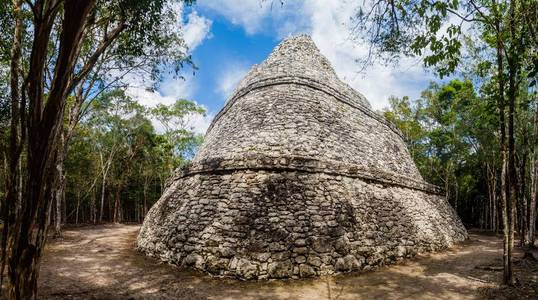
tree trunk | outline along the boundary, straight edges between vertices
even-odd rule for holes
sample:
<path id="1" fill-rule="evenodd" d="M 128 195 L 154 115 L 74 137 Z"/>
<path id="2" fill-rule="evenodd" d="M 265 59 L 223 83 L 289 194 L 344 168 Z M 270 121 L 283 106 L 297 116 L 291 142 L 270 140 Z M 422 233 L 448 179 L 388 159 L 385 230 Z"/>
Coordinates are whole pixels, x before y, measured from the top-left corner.
<path id="1" fill-rule="evenodd" d="M 91 223 L 96 224 L 97 220 L 96 215 L 96 196 L 95 189 L 92 189 L 91 195 L 90 210 L 90 219 Z"/>
<path id="2" fill-rule="evenodd" d="M 113 222 L 116 223 L 121 223 L 122 221 L 121 201 L 121 193 L 123 188 L 123 184 L 121 182 L 117 187 L 115 193 L 115 197 L 113 218 Z"/>
<path id="3" fill-rule="evenodd" d="M 143 205 L 142 216 L 142 220 L 146 218 L 145 217 L 147 213 L 147 195 L 148 183 L 148 179 L 146 176 L 144 181 L 143 196 Z"/>
<path id="4" fill-rule="evenodd" d="M 493 229 L 495 233 L 499 233 L 499 209 L 497 205 L 498 200 L 497 197 L 497 174 L 492 175 L 495 176 L 495 180 L 493 182 L 493 195 L 492 204 L 493 202 L 492 217 L 493 221 L 492 222 Z"/>
<path id="5" fill-rule="evenodd" d="M 497 71 L 498 93 L 498 102 L 500 126 L 500 143 L 502 164 L 501 175 L 501 193 L 503 233 L 503 282 L 506 284 L 513 284 L 512 269 L 512 253 L 511 226 L 512 213 L 510 204 L 511 200 L 510 193 L 510 182 L 508 182 L 510 178 L 509 171 L 509 155 L 506 143 L 505 103 L 504 82 L 504 75 L 503 48 L 500 24 L 500 19 L 498 9 L 494 1 L 495 25 L 497 34 L 496 39 Z"/>
<path id="6" fill-rule="evenodd" d="M 531 145 L 532 149 L 531 157 L 530 174 L 531 177 L 530 198 L 528 210 L 528 225 L 527 236 L 525 239 L 525 246 L 530 247 L 534 247 L 535 239 L 536 217 L 538 185 L 538 165 L 537 167 L 538 159 L 538 151 L 536 151 L 536 144 L 538 141 L 538 95 L 535 100 L 535 113 L 533 123 L 533 141 Z"/>
<path id="7" fill-rule="evenodd" d="M 531 165 L 532 169 L 531 174 L 531 195 L 530 199 L 528 217 L 529 215 L 527 235 L 524 246 L 533 247 L 535 242 L 536 226 L 537 197 L 538 189 L 538 172 L 536 164 L 537 162 L 536 154 L 534 152 Z"/>
<path id="8" fill-rule="evenodd" d="M 78 225 L 79 221 L 79 216 L 80 200 L 80 193 L 77 189 L 76 196 L 77 200 L 76 205 L 75 222 L 76 225 Z"/>
<path id="9" fill-rule="evenodd" d="M 503 277 L 503 282 L 506 284 L 510 284 L 512 279 L 512 264 L 511 249 L 512 251 L 511 242 L 511 234 L 510 230 L 511 226 L 510 222 L 511 220 L 511 216 L 509 205 L 510 190 L 508 181 L 509 177 L 508 172 L 508 166 L 507 155 L 506 151 L 503 151 L 501 179 L 502 212 L 503 232 L 503 264 L 504 268 Z"/>
<path id="10" fill-rule="evenodd" d="M 24 90 L 19 81 L 21 77 L 22 35 L 23 29 L 22 0 L 13 1 L 13 16 L 14 20 L 13 41 L 11 52 L 10 77 L 10 120 L 9 153 L 6 154 L 8 165 L 6 176 L 6 196 L 2 209 L 4 224 L 2 231 L 2 263 L 0 273 L 3 281 L 5 266 L 8 265 L 8 283 L 7 281 L 4 297 L 10 299 L 19 296 L 32 296 L 35 287 L 31 284 L 27 285 L 28 293 L 19 290 L 17 286 L 19 282 L 24 280 L 26 274 L 18 275 L 14 267 L 10 267 L 8 261 L 11 257 L 11 248 L 16 236 L 12 231 L 17 229 L 12 227 L 18 226 L 20 210 L 18 207 L 22 200 L 22 191 L 20 183 L 22 179 L 20 168 L 21 161 L 20 159 L 24 141 L 24 114 L 25 107 L 22 101 Z M 22 270 L 28 272 L 31 270 Z"/>
<path id="11" fill-rule="evenodd" d="M 54 173 L 56 146 L 60 125 L 63 120 L 63 111 L 68 93 L 70 82 L 88 14 L 93 6 L 94 0 L 80 0 L 78 1 L 65 1 L 62 6 L 36 3 L 35 7 L 40 17 L 33 19 L 33 37 L 27 77 L 28 104 L 27 123 L 22 121 L 26 116 L 26 110 L 21 108 L 21 124 L 27 127 L 28 134 L 26 150 L 27 154 L 26 169 L 28 174 L 22 198 L 20 212 L 13 221 L 9 223 L 7 251 L 3 254 L 7 259 L 8 273 L 5 289 L 5 299 L 35 299 L 37 295 L 37 282 L 42 252 L 50 222 L 50 215 L 52 200 L 52 191 L 56 183 Z M 61 33 L 58 53 L 55 61 L 54 76 L 51 85 L 51 89 L 47 91 L 46 102 L 43 81 L 51 32 L 59 11 L 63 12 L 61 23 Z M 17 143 L 13 157 L 18 160 L 21 143 Z M 11 137 L 17 139 L 18 130 L 11 132 Z M 20 10 L 20 1 L 14 4 L 15 11 Z M 19 114 L 14 114 L 11 118 L 18 122 Z M 11 203 L 16 197 L 10 195 L 7 202 Z M 26 103 L 23 96 L 20 103 Z M 21 19 L 16 17 L 16 23 Z"/>
<path id="12" fill-rule="evenodd" d="M 527 236 L 528 236 L 525 246 L 534 247 L 536 236 L 536 232 L 537 210 L 537 201 L 536 196 L 537 190 L 536 175 L 537 177 L 536 170 L 533 176 L 535 177 L 534 182 L 534 190 L 532 196 L 531 194 L 531 198 L 529 210 L 529 228 L 527 232 Z"/>
<path id="13" fill-rule="evenodd" d="M 514 129 L 515 105 L 517 89 L 516 82 L 516 76 L 517 72 L 515 64 L 515 60 L 514 45 L 510 45 L 509 54 L 507 58 L 508 66 L 508 153 L 508 174 L 507 179 L 508 187 L 506 212 L 508 221 L 507 244 L 505 247 L 507 251 L 507 261 L 505 262 L 504 283 L 508 285 L 514 285 L 514 280 L 512 266 L 512 255 L 514 240 L 514 229 L 515 209 L 517 193 L 517 177 L 515 165 L 515 142 Z M 510 1 L 510 26 L 511 38 L 514 39 L 514 31 L 515 13 L 514 11 L 515 7 L 514 1 Z"/>
<path id="14" fill-rule="evenodd" d="M 99 216 L 99 223 L 102 223 L 103 219 L 104 202 L 105 194 L 105 188 L 106 184 L 105 177 L 104 175 L 103 178 L 101 189 L 100 207 Z"/>
<path id="15" fill-rule="evenodd" d="M 518 200 L 519 212 L 519 226 L 520 246 L 523 246 L 526 242 L 527 233 L 528 227 L 528 214 L 527 210 L 528 206 L 528 201 L 526 193 L 526 187 L 525 183 L 526 171 L 527 151 L 523 149 L 522 159 L 520 163 L 518 180 L 519 184 Z M 523 144 L 525 148 L 528 142 L 525 137 L 524 137 Z"/>
<path id="16" fill-rule="evenodd" d="M 66 145 L 65 136 L 63 130 L 61 130 L 59 135 L 58 156 L 56 164 L 57 185 L 54 190 L 55 212 L 54 237 L 61 237 L 62 213 L 62 198 L 64 193 L 65 185 L 65 178 L 64 165 L 65 151 Z"/>
<path id="17" fill-rule="evenodd" d="M 496 185 L 497 187 L 496 175 L 494 167 L 487 163 L 486 164 L 486 178 L 488 189 L 489 208 L 488 212 L 489 216 L 488 221 L 489 221 L 488 226 L 489 229 L 497 233 L 498 226 L 497 228 L 497 215 L 496 213 L 497 209 L 496 205 L 497 199 L 496 195 L 497 191 Z"/>

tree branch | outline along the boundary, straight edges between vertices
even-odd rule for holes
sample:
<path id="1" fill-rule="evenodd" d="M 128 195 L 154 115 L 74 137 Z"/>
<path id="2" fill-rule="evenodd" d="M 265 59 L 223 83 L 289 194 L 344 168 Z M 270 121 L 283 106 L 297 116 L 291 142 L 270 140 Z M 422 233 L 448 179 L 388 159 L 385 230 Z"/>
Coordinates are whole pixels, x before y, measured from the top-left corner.
<path id="1" fill-rule="evenodd" d="M 102 54 L 108 47 L 119 35 L 123 30 L 127 27 L 125 22 L 122 23 L 108 34 L 90 57 L 79 73 L 75 76 L 71 83 L 70 89 L 78 84 L 91 70 L 99 58 Z"/>

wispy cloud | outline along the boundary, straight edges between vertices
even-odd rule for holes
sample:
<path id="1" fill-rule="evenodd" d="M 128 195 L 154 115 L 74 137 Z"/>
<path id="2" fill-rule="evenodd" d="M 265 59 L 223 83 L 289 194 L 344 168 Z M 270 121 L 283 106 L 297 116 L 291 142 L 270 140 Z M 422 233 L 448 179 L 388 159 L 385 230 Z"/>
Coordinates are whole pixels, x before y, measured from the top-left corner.
<path id="1" fill-rule="evenodd" d="M 257 0 L 253 1 L 249 0 L 229 0 L 225 1 L 217 0 L 200 0 L 196 3 L 201 7 L 213 11 L 223 16 L 234 25 L 242 26 L 248 34 L 253 34 L 259 31 L 262 27 L 263 21 L 271 10 L 271 5 L 270 1 L 263 1 Z"/>
<path id="2" fill-rule="evenodd" d="M 223 1 L 209 0 L 199 0 L 199 5 L 204 8 L 215 12 L 226 18 L 232 23 L 243 27 L 248 34 L 261 33 L 274 35 L 277 39 L 299 33 L 306 33 L 310 34 L 323 54 L 329 59 L 339 77 L 367 97 L 375 109 L 380 109 L 388 105 L 388 99 L 390 95 L 402 96 L 406 95 L 417 96 L 426 85 L 428 81 L 435 78 L 423 69 L 421 64 L 414 60 L 402 60 L 400 64 L 387 66 L 377 63 L 367 68 L 364 73 L 358 73 L 362 66 L 355 61 L 365 58 L 368 52 L 368 44 L 352 41 L 350 28 L 354 25 L 350 21 L 361 2 L 357 1 L 341 0 L 330 1 L 322 0 L 288 1 L 281 5 L 279 1 L 240 0 L 227 0 Z M 226 86 L 222 79 L 219 83 L 219 88 Z"/>
<path id="3" fill-rule="evenodd" d="M 199 46 L 206 38 L 210 37 L 210 29 L 213 22 L 209 19 L 199 15 L 197 11 L 194 11 L 189 14 L 187 23 L 183 29 L 183 37 L 191 52 Z"/>
<path id="4" fill-rule="evenodd" d="M 146 80 L 136 74 L 126 77 L 124 81 L 128 84 L 126 93 L 141 104 L 147 107 L 153 107 L 159 104 L 169 105 L 174 103 L 177 99 L 187 99 L 191 100 L 198 86 L 197 79 L 192 73 L 183 72 L 182 78 L 175 78 L 172 76 L 165 77 L 158 85 L 158 90 L 152 89 L 153 83 Z M 199 15 L 195 10 L 188 15 L 186 23 L 178 25 L 178 30 L 182 30 L 183 37 L 190 53 L 196 49 L 204 40 L 210 37 L 211 20 Z M 205 116 L 199 115 L 195 115 L 187 117 L 187 125 L 193 129 L 196 133 L 205 133 L 213 117 L 213 113 L 209 113 Z M 157 131 L 162 131 L 162 127 L 159 123 L 154 121 L 153 124 Z M 176 9 L 181 11 L 184 6 L 177 6 Z"/>
<path id="5" fill-rule="evenodd" d="M 368 45 L 364 43 L 359 43 L 354 39 L 350 29 L 353 25 L 350 20 L 354 15 L 358 6 L 356 2 L 336 1 L 326 1 L 316 0 L 305 3 L 305 14 L 309 15 L 311 22 L 310 34 L 322 53 L 330 60 L 340 78 L 367 97 L 374 109 L 380 109 L 388 105 L 388 99 L 391 95 L 402 96 L 406 95 L 415 96 L 423 89 L 432 76 L 425 71 L 420 63 L 411 59 L 404 59 L 398 64 L 388 66 L 378 62 L 366 68 L 364 73 L 358 73 L 362 67 L 356 59 L 364 59 L 368 54 Z"/>
<path id="6" fill-rule="evenodd" d="M 217 92 L 221 93 L 225 99 L 229 98 L 241 79 L 245 76 L 249 69 L 248 65 L 241 63 L 235 62 L 233 63 L 228 63 L 226 67 L 222 71 L 218 79 L 217 86 Z"/>
<path id="7" fill-rule="evenodd" d="M 126 94 L 132 98 L 137 100 L 141 105 L 151 108 L 159 104 L 171 105 L 179 98 L 171 95 L 165 95 L 158 91 L 149 90 L 142 87 L 131 87 L 126 90 Z M 196 114 L 194 115 L 189 115 L 185 117 L 185 125 L 196 133 L 204 134 L 209 126 L 215 114 L 209 112 L 205 115 Z M 152 120 L 153 125 L 157 132 L 163 132 L 164 130 L 163 126 L 155 120 Z M 206 106 L 200 105 L 203 107 L 208 110 Z"/>
<path id="8" fill-rule="evenodd" d="M 304 27 L 307 24 L 301 21 L 304 19 L 293 17 L 298 15 L 303 7 L 303 1 L 288 1 L 282 2 L 278 0 L 198 0 L 197 5 L 203 9 L 213 12 L 225 18 L 234 25 L 242 26 L 247 34 L 251 35 L 272 30 L 278 33 L 279 38 Z"/>

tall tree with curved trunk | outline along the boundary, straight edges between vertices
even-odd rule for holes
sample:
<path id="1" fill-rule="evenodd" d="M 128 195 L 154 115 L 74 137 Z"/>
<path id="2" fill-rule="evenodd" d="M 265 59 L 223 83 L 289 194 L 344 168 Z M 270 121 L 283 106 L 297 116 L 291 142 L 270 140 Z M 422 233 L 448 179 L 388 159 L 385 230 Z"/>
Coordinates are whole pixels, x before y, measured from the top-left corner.
<path id="1" fill-rule="evenodd" d="M 28 92 L 28 107 L 24 98 L 20 100 L 19 113 L 12 115 L 12 124 L 18 123 L 28 131 L 26 167 L 28 174 L 22 198 L 18 199 L 12 187 L 6 198 L 7 206 L 11 216 L 6 222 L 7 234 L 7 245 L 4 256 L 7 260 L 8 271 L 5 296 L 9 299 L 33 299 L 36 295 L 39 264 L 47 233 L 51 203 L 51 189 L 55 184 L 51 179 L 56 143 L 66 98 L 73 80 L 72 76 L 84 29 L 89 14 L 95 4 L 95 0 L 61 1 L 36 1 L 32 6 L 34 34 L 28 73 L 22 88 L 23 93 Z M 47 51 L 51 31 L 60 8 L 62 8 L 62 28 L 54 75 L 49 93 L 45 95 L 43 79 L 47 61 Z M 20 139 L 12 143 L 11 158 L 12 165 L 18 164 L 24 141 Z M 20 211 L 14 211 L 18 200 L 21 204 Z M 13 141 L 18 133 L 14 131 L 11 134 Z M 16 93 L 22 89 L 16 87 L 11 93 Z M 12 171 L 12 177 L 20 176 Z M 27 120 L 24 119 L 28 109 Z M 10 186 L 16 186 L 10 181 Z M 12 170 L 17 168 L 12 166 Z"/>
<path id="2" fill-rule="evenodd" d="M 118 55 L 128 50 L 133 55 L 123 60 L 146 54 L 142 49 L 143 45 L 151 44 L 155 40 L 163 42 L 163 25 L 179 21 L 170 19 L 163 12 L 168 5 L 166 0 L 139 0 L 135 1 L 123 0 L 108 1 L 100 0 L 14 0 L 11 6 L 14 26 L 11 56 L 11 123 L 7 193 L 4 205 L 5 220 L 2 247 L 2 267 L 7 266 L 4 295 L 8 299 L 34 299 L 37 294 L 37 283 L 40 261 L 48 230 L 53 199 L 58 186 L 57 166 L 62 150 L 58 142 L 64 126 L 64 115 L 68 97 L 78 87 L 88 91 L 94 91 L 87 79 L 101 59 L 113 45 L 122 45 L 114 53 Z M 159 57 L 160 52 L 147 53 L 164 63 L 169 58 Z M 181 66 L 185 57 L 179 53 L 181 60 L 174 56 L 176 66 Z M 26 53 L 31 53 L 25 59 L 27 67 L 21 68 L 22 55 Z M 20 175 L 19 167 L 22 162 L 25 168 L 25 176 Z M 33 35 L 23 44 L 25 31 Z"/>

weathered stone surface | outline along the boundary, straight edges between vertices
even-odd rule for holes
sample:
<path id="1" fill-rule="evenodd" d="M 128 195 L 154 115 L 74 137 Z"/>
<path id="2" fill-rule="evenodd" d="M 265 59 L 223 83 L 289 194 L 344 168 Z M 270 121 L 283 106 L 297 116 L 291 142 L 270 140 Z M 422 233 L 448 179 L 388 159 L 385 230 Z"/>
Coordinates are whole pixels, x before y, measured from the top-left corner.
<path id="1" fill-rule="evenodd" d="M 302 277 L 311 277 L 316 275 L 316 272 L 312 266 L 311 266 L 303 264 L 299 265 L 299 276 Z"/>
<path id="2" fill-rule="evenodd" d="M 213 122 L 197 155 L 191 164 L 179 170 L 169 181 L 166 191 L 149 212 L 138 237 L 138 249 L 149 255 L 170 263 L 194 268 L 214 274 L 235 276 L 246 279 L 304 277 L 371 269 L 420 252 L 444 249 L 468 236 L 458 217 L 436 187 L 425 182 L 417 170 L 398 131 L 381 116 L 372 111 L 364 97 L 339 80 L 326 60 L 308 37 L 301 36 L 285 40 L 264 63 L 250 71 L 226 105 Z"/>
<path id="3" fill-rule="evenodd" d="M 293 264 L 289 261 L 284 261 L 280 262 L 270 263 L 268 266 L 268 275 L 272 278 L 287 278 L 292 276 L 293 275 L 292 271 L 293 267 Z"/>

